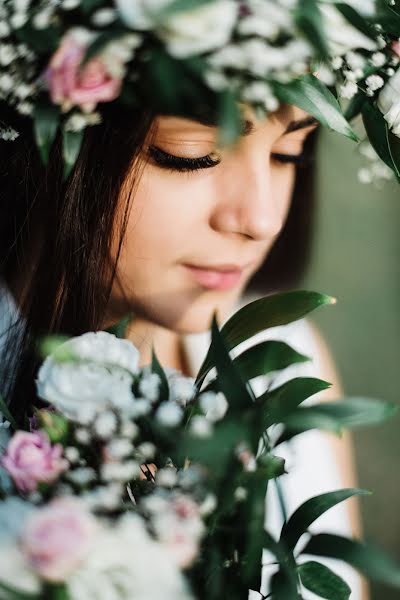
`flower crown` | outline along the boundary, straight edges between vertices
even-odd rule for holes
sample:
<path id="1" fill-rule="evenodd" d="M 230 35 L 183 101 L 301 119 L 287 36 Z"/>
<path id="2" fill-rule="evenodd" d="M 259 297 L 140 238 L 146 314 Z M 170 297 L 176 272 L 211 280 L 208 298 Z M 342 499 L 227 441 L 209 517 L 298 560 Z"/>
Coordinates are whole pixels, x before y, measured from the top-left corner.
<path id="1" fill-rule="evenodd" d="M 0 106 L 12 107 L 13 118 L 5 120 L 0 112 L 0 136 L 4 141 L 18 138 L 18 120 L 31 119 L 42 159 L 45 163 L 58 130 L 62 132 L 65 176 L 69 174 L 78 155 L 85 128 L 101 123 L 103 109 L 110 103 L 133 109 L 146 105 L 159 113 L 187 116 L 215 113 L 222 144 L 232 143 L 241 132 L 240 102 L 249 104 L 261 118 L 284 103 L 299 106 L 331 129 L 357 140 L 348 121 L 361 113 L 368 137 L 376 153 L 400 180 L 400 68 L 400 0 L 392 0 L 254 0 L 0 0 Z"/>

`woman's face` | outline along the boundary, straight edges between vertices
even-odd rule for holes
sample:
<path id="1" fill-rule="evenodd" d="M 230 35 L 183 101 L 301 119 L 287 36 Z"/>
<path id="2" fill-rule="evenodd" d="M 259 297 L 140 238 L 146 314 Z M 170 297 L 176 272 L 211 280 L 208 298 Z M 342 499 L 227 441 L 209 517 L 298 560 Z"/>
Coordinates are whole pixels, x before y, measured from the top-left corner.
<path id="1" fill-rule="evenodd" d="M 250 278 L 261 265 L 283 226 L 288 212 L 294 182 L 296 162 L 301 155 L 304 140 L 315 125 L 306 113 L 296 108 L 287 106 L 267 119 L 258 122 L 249 111 L 243 112 L 248 126 L 235 146 L 221 150 L 217 148 L 217 129 L 193 120 L 175 117 L 161 116 L 156 119 L 153 137 L 148 137 L 142 151 L 143 168 L 139 183 L 135 182 L 134 196 L 112 293 L 111 310 L 118 317 L 130 310 L 143 319 L 180 333 L 200 332 L 209 328 L 213 312 L 221 322 L 229 315 Z M 132 190 L 136 169 L 132 169 L 121 192 L 123 197 Z M 188 165 L 187 159 L 200 159 Z"/>

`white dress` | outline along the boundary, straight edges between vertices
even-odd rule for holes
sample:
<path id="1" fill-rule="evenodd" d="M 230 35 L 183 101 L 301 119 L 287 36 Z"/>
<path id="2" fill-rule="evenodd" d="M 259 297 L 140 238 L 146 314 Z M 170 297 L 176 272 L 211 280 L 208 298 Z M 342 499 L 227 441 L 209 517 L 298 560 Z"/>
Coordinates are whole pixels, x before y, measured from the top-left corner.
<path id="1" fill-rule="evenodd" d="M 289 516 L 302 502 L 313 496 L 344 487 L 341 478 L 338 467 L 328 436 L 314 430 L 296 437 L 292 442 L 279 446 L 279 455 L 286 459 L 286 469 L 290 472 L 280 478 Z M 291 366 L 274 379 L 274 385 L 279 385 L 290 378 L 298 376 L 322 377 L 317 343 L 312 330 L 305 318 L 284 327 L 276 327 L 262 332 L 236 349 L 236 354 L 247 346 L 268 339 L 282 340 L 289 344 L 297 351 L 310 357 L 312 361 Z M 340 504 L 321 516 L 310 529 L 313 533 L 328 532 L 351 536 L 351 529 L 349 515 L 345 504 Z M 190 370 L 193 375 L 197 373 L 206 354 L 210 340 L 210 332 L 188 335 L 183 340 L 185 353 Z M 5 332 L 18 319 L 18 312 L 13 298 L 0 279 L 0 374 L 2 367 L 2 357 L 4 350 Z M 267 494 L 266 528 L 278 538 L 283 520 L 274 486 L 270 485 Z M 338 561 L 320 558 L 316 559 L 328 565 L 346 580 L 352 589 L 351 600 L 361 600 L 361 583 L 358 574 L 351 568 Z M 273 561 L 266 551 L 264 561 L 262 594 L 267 594 L 269 580 L 276 567 L 269 567 L 268 563 Z M 268 377 L 262 376 L 252 381 L 255 394 L 259 393 L 265 389 Z M 313 600 L 318 597 L 308 591 L 303 593 L 304 600 Z M 259 593 L 250 593 L 249 600 L 259 600 Z M 250 299 L 245 297 L 241 304 L 246 304 Z M 0 389 L 4 396 L 5 391 Z"/>

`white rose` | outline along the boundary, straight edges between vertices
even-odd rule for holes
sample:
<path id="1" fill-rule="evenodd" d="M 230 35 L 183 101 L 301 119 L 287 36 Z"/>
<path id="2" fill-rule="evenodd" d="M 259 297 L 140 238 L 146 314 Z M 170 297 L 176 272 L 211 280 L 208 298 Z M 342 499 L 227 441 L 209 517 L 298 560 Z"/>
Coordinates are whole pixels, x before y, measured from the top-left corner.
<path id="1" fill-rule="evenodd" d="M 387 122 L 389 127 L 395 135 L 400 137 L 400 68 L 388 81 L 380 93 L 378 99 L 378 106 Z"/>
<path id="2" fill-rule="evenodd" d="M 166 43 L 168 51 L 175 57 L 182 58 L 209 51 L 222 47 L 228 43 L 237 19 L 239 4 L 233 0 L 218 0 L 211 3 L 173 15 L 164 22 L 157 32 L 158 36 Z"/>
<path id="3" fill-rule="evenodd" d="M 70 340 L 57 348 L 55 354 L 48 356 L 40 368 L 36 383 L 39 396 L 50 403 L 67 417 L 82 424 L 89 424 L 98 413 L 109 407 L 125 412 L 129 412 L 134 402 L 134 397 L 131 389 L 134 376 L 138 369 L 139 352 L 128 340 L 122 340 L 102 331 L 97 333 L 88 333 Z M 74 361 L 57 362 L 57 352 L 73 355 Z"/>
<path id="4" fill-rule="evenodd" d="M 325 29 L 330 50 L 333 56 L 340 56 L 345 54 L 349 51 L 354 49 L 377 50 L 377 45 L 375 41 L 368 37 L 351 25 L 335 7 L 327 4 L 320 3 L 320 9 L 323 15 L 325 23 Z M 368 14 L 368 11 L 359 9 L 355 2 L 347 2 L 364 15 Z M 368 2 L 366 2 L 368 9 Z"/>
<path id="5" fill-rule="evenodd" d="M 137 515 L 127 514 L 111 527 L 104 525 L 98 535 L 92 551 L 82 567 L 67 581 L 71 600 L 106 600 L 117 598 L 121 600 L 150 600 L 177 600 L 190 600 L 191 596 L 187 590 L 182 575 L 163 545 L 150 538 L 141 519 Z"/>

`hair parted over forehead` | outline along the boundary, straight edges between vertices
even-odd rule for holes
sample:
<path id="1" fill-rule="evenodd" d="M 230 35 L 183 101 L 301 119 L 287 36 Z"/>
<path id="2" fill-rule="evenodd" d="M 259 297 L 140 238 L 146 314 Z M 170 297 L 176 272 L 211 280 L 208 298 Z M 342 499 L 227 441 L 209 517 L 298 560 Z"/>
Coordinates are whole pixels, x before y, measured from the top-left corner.
<path id="1" fill-rule="evenodd" d="M 157 113 L 195 117 L 213 114 L 220 129 L 220 141 L 228 145 L 239 135 L 241 126 L 240 103 L 249 103 L 260 116 L 274 112 L 282 102 L 296 105 L 333 130 L 356 139 L 348 120 L 362 112 L 368 137 L 380 158 L 399 177 L 400 160 L 393 150 L 400 135 L 400 123 L 398 115 L 400 11 L 398 0 L 350 0 L 338 3 L 315 0 L 194 0 L 187 2 L 172 0 L 97 0 L 27 1 L 21 4 L 15 0 L 0 0 L 0 99 L 16 113 L 10 120 L 1 117 L 1 139 L 11 141 L 21 134 L 24 119 L 33 130 L 42 158 L 46 163 L 58 130 L 62 138 L 64 178 L 72 172 L 87 127 L 102 127 L 105 107 L 110 103 L 137 111 L 142 106 L 151 108 Z M 340 106 L 350 101 L 346 111 Z"/>

